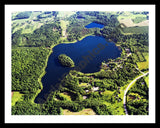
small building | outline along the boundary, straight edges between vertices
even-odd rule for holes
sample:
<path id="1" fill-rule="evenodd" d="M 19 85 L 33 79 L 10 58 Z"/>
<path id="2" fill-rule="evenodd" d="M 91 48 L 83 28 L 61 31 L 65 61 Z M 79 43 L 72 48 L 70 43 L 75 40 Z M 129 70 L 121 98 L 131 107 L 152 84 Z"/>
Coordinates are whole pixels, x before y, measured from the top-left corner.
<path id="1" fill-rule="evenodd" d="M 85 90 L 85 92 L 89 92 L 89 90 Z"/>
<path id="2" fill-rule="evenodd" d="M 87 96 L 83 96 L 83 99 L 87 99 Z"/>
<path id="3" fill-rule="evenodd" d="M 93 87 L 92 90 L 94 91 L 98 91 L 99 89 L 99 87 Z"/>
<path id="4" fill-rule="evenodd" d="M 126 48 L 125 50 L 128 54 L 130 51 L 130 49 Z"/>

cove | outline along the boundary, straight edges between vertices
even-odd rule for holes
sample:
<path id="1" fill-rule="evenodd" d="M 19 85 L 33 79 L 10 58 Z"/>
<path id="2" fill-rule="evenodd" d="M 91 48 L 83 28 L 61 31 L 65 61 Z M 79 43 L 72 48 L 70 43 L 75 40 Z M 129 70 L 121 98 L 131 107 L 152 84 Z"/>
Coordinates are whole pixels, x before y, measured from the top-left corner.
<path id="1" fill-rule="evenodd" d="M 49 57 L 46 69 L 46 73 L 42 78 L 43 89 L 38 95 L 35 99 L 35 103 L 37 103 L 41 104 L 45 102 L 49 94 L 53 91 L 58 89 L 59 85 L 60 82 L 65 75 L 71 70 L 78 70 L 84 73 L 91 73 L 96 72 L 100 70 L 100 66 L 103 61 L 107 61 L 109 59 L 114 59 L 121 56 L 121 51 L 115 44 L 115 43 L 107 41 L 105 38 L 97 36 L 88 36 L 79 41 L 75 43 L 64 44 L 60 44 L 56 46 L 52 49 L 53 51 Z M 61 54 L 65 54 L 71 58 L 74 62 L 75 63 L 75 67 L 71 68 L 69 67 L 65 67 L 60 64 L 58 60 L 58 56 Z"/>
<path id="2" fill-rule="evenodd" d="M 85 26 L 87 28 L 100 28 L 100 29 L 104 27 L 104 25 L 102 24 L 97 23 L 93 22 Z"/>

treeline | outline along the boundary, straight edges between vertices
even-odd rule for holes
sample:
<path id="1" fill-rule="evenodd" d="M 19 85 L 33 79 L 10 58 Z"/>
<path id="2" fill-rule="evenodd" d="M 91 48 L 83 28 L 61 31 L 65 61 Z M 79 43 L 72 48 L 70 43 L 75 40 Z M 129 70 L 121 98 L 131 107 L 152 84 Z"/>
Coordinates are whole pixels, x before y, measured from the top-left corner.
<path id="1" fill-rule="evenodd" d="M 18 91 L 26 93 L 29 93 L 37 91 L 39 89 L 41 89 L 41 87 L 38 81 L 39 76 L 41 75 L 43 71 L 42 69 L 44 68 L 46 59 L 48 54 L 49 54 L 49 51 L 50 50 L 39 47 L 41 48 L 20 48 L 12 49 L 12 91 Z"/>
<path id="2" fill-rule="evenodd" d="M 22 34 L 22 30 L 19 30 L 12 34 L 12 45 L 15 46 L 23 46 L 34 47 L 38 47 L 42 46 L 49 47 L 54 44 L 56 44 L 58 40 L 61 36 L 62 29 L 61 28 L 59 24 L 58 23 L 54 23 L 52 24 L 46 24 L 42 26 L 38 29 L 37 29 L 31 34 L 32 33 L 26 34 Z"/>

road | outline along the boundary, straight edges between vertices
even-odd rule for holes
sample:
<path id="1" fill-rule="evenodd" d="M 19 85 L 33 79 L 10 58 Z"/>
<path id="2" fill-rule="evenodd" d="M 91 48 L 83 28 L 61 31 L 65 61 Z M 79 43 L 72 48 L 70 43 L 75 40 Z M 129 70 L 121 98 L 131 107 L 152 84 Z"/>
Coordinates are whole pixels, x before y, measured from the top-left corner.
<path id="1" fill-rule="evenodd" d="M 134 82 L 142 77 L 147 76 L 145 75 L 149 74 L 149 72 L 145 73 L 144 73 L 140 76 L 136 78 L 129 84 L 124 92 L 123 103 L 125 111 L 125 114 L 128 115 L 128 112 L 126 106 L 126 95 L 130 87 Z"/>

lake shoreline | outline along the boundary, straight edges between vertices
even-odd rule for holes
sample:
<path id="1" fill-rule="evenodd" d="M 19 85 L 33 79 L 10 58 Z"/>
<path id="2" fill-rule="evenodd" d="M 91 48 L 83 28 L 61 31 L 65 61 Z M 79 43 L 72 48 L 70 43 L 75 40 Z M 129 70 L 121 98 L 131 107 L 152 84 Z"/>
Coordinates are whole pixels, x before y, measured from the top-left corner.
<path id="1" fill-rule="evenodd" d="M 82 40 L 83 39 L 88 36 L 95 36 L 93 33 L 92 34 L 88 34 L 83 36 L 78 40 L 71 41 L 67 41 L 60 44 L 66 44 L 75 43 Z"/>
<path id="2" fill-rule="evenodd" d="M 36 97 L 40 94 L 43 89 L 43 85 L 44 86 L 42 82 L 42 79 L 46 73 L 46 69 L 50 55 L 52 54 L 53 51 L 54 53 L 53 49 L 54 47 L 59 45 L 60 44 L 69 44 L 76 43 L 80 41 L 89 36 L 97 36 L 95 35 L 92 33 L 93 34 L 88 34 L 82 37 L 77 41 L 77 40 L 70 42 L 66 42 L 60 43 L 60 41 L 56 44 L 51 46 L 49 49 L 50 50 L 48 55 L 47 56 L 45 63 L 45 65 L 42 70 L 43 70 L 42 74 L 39 76 L 38 81 L 41 87 L 41 89 L 38 89 L 36 92 L 36 96 L 35 94 L 34 100 L 35 102 Z M 98 72 L 102 70 L 100 68 L 100 70 Z M 106 41 L 108 41 L 108 40 L 107 38 Z M 112 43 L 117 44 L 113 42 L 112 42 Z M 109 41 L 110 42 L 112 41 Z"/>
<path id="3" fill-rule="evenodd" d="M 49 49 L 50 50 L 48 54 L 45 61 L 45 64 L 44 67 L 42 68 L 42 72 L 41 75 L 39 76 L 38 81 L 39 84 L 40 84 L 41 89 L 38 89 L 36 92 L 36 93 L 33 99 L 32 100 L 35 103 L 34 101 L 35 101 L 36 98 L 39 95 L 39 93 L 41 93 L 41 91 L 43 90 L 43 84 L 42 84 L 42 79 L 44 75 L 46 74 L 46 67 L 47 67 L 48 61 L 51 54 L 52 54 L 53 51 L 52 49 L 53 49 L 53 47 L 54 47 L 59 44 L 53 45 Z M 36 103 L 37 104 L 37 103 Z"/>

